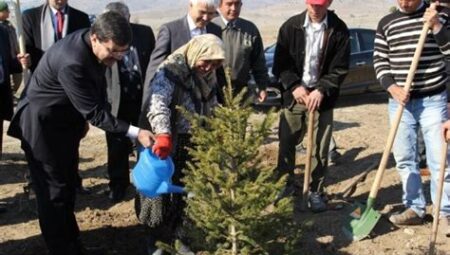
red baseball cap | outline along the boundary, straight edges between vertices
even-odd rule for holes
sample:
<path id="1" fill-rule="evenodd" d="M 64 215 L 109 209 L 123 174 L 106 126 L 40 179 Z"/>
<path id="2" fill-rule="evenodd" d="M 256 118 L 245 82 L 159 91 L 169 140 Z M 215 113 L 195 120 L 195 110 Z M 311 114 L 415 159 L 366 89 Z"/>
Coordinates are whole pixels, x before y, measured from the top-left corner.
<path id="1" fill-rule="evenodd" d="M 306 4 L 319 5 L 327 5 L 329 2 L 329 0 L 306 0 Z"/>

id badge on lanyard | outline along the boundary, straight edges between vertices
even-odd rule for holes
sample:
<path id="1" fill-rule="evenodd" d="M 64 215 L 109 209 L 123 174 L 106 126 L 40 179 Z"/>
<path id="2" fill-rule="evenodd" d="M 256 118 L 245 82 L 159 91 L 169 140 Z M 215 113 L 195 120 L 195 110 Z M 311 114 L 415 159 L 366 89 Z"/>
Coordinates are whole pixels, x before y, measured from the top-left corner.
<path id="1" fill-rule="evenodd" d="M 3 84 L 5 80 L 5 74 L 3 64 L 3 59 L 1 55 L 0 58 L 0 86 L 3 85 Z"/>

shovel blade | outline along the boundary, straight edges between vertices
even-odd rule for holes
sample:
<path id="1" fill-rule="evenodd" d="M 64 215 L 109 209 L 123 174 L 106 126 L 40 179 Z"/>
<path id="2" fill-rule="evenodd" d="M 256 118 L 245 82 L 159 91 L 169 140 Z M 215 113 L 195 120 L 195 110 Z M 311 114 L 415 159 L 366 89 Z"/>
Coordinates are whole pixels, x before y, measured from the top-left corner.
<path id="1" fill-rule="evenodd" d="M 354 241 L 358 241 L 368 236 L 375 226 L 379 220 L 381 216 L 379 212 L 373 209 L 373 207 L 366 207 L 360 204 L 358 204 L 355 208 L 350 214 L 349 219 L 345 223 L 343 230 L 344 234 L 350 239 Z"/>

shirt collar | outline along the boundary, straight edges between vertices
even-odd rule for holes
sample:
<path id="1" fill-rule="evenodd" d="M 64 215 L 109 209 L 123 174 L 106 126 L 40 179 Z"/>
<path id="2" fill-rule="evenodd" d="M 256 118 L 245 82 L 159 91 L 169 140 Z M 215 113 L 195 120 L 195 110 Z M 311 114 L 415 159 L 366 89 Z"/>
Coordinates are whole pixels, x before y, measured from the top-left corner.
<path id="1" fill-rule="evenodd" d="M 321 28 L 327 28 L 328 26 L 328 15 L 326 14 L 323 20 L 319 23 L 317 24 L 319 24 Z M 312 23 L 308 15 L 307 14 L 304 22 L 303 27 L 307 28 L 307 27 L 311 26 Z"/>
<path id="2" fill-rule="evenodd" d="M 226 26 L 227 26 L 229 22 L 234 22 L 232 21 L 228 21 L 222 14 L 219 10 L 216 11 L 219 13 L 220 17 L 222 20 L 226 28 Z"/>
<path id="3" fill-rule="evenodd" d="M 197 29 L 201 30 L 205 28 L 200 28 L 196 26 L 191 16 L 188 13 L 187 18 L 187 19 L 189 30 L 190 31 L 192 31 Z"/>
<path id="4" fill-rule="evenodd" d="M 51 10 L 53 15 L 57 15 L 56 14 L 58 10 L 49 5 L 49 6 Z M 65 14 L 66 14 L 67 7 L 67 3 L 61 10 L 62 13 Z"/>

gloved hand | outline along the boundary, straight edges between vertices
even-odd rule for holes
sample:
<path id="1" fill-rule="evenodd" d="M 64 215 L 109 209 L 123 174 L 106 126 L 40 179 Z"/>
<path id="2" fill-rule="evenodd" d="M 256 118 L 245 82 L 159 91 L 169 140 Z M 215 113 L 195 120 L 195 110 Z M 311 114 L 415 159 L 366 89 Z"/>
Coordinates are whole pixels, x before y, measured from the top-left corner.
<path id="1" fill-rule="evenodd" d="M 170 154 L 172 150 L 172 144 L 171 135 L 167 134 L 159 134 L 157 135 L 156 136 L 155 143 L 152 148 L 152 152 L 160 158 L 163 159 L 167 158 Z"/>

